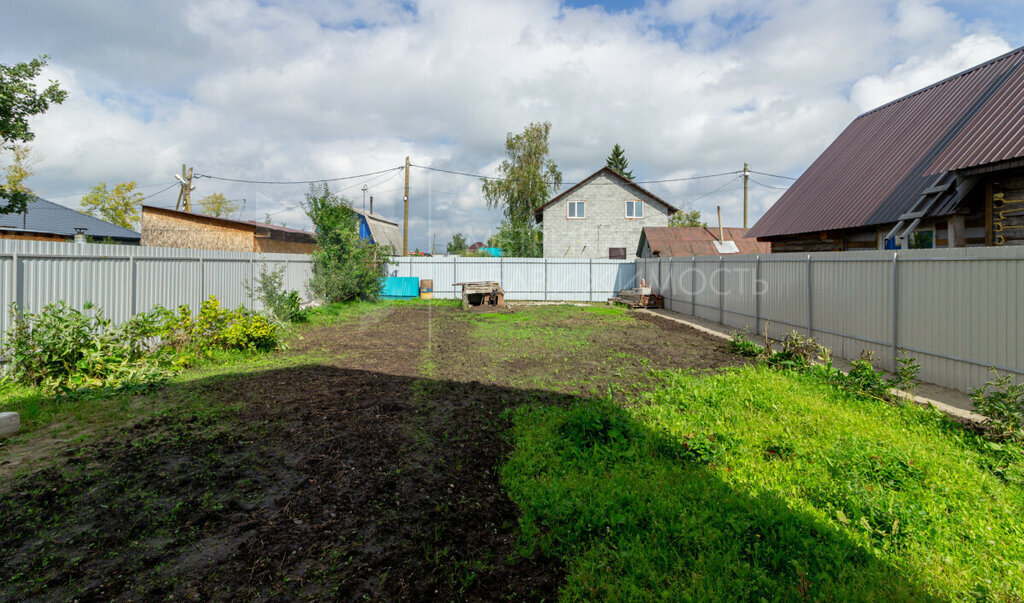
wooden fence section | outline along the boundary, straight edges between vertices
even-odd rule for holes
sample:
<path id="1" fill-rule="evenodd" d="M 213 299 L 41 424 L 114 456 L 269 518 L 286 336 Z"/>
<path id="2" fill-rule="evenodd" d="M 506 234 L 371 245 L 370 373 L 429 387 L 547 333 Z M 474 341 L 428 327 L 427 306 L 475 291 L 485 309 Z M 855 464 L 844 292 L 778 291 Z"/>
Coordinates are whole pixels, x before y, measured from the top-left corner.
<path id="1" fill-rule="evenodd" d="M 875 351 L 876 366 L 892 369 L 901 349 L 921 362 L 921 380 L 967 392 L 991 379 L 990 368 L 1024 377 L 1024 246 L 1013 247 L 916 250 L 652 259 L 637 259 L 637 279 L 644 278 L 663 296 L 668 309 L 763 335 L 766 325 L 773 339 L 793 330 L 810 334 L 841 358 L 853 359 L 864 349 Z"/>

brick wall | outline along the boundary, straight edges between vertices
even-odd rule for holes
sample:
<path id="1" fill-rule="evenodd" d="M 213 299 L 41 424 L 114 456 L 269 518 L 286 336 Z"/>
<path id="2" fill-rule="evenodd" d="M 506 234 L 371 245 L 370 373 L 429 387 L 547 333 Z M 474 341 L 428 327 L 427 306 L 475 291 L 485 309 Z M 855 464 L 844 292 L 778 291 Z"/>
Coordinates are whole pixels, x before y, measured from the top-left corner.
<path id="1" fill-rule="evenodd" d="M 625 259 L 635 259 L 642 227 L 668 226 L 669 210 L 662 204 L 625 186 L 605 174 L 601 175 L 545 209 L 543 215 L 543 256 L 550 258 L 609 258 L 609 248 L 625 248 Z M 644 218 L 625 218 L 626 200 L 639 200 L 644 202 Z M 585 219 L 571 219 L 566 216 L 569 201 L 585 201 Z"/>

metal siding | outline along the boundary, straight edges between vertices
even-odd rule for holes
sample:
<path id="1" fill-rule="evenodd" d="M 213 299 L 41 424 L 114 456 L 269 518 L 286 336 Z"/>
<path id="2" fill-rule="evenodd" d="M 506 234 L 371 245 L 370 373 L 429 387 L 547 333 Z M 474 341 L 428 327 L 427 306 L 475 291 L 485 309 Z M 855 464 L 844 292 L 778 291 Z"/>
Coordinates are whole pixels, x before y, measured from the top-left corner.
<path id="1" fill-rule="evenodd" d="M 854 359 L 865 349 L 873 351 L 876 368 L 893 368 L 893 284 L 894 256 L 897 281 L 896 299 L 897 343 L 921 364 L 921 380 L 965 391 L 979 387 L 992 378 L 988 366 L 996 365 L 1024 379 L 1024 320 L 1017 308 L 1024 297 L 1024 247 L 1011 248 L 975 248 L 855 252 L 760 256 L 760 273 L 765 286 L 756 310 L 761 319 L 754 330 L 762 334 L 766 320 L 771 337 L 780 338 L 793 329 L 805 334 L 809 317 L 815 337 L 838 357 Z M 641 259 L 636 262 L 638 278 L 660 273 L 670 275 L 666 308 L 718 322 L 719 316 L 716 272 L 719 266 L 718 258 L 673 258 L 669 259 Z M 724 323 L 738 328 L 754 324 L 746 318 L 755 294 L 730 289 L 724 300 Z M 746 280 L 754 257 L 734 256 L 721 263 L 727 285 L 736 285 Z M 696 265 L 696 307 L 690 306 L 691 267 Z M 808 256 L 810 268 L 810 293 L 807 288 Z M 807 313 L 808 297 L 811 302 L 811 315 Z"/>
<path id="2" fill-rule="evenodd" d="M 20 297 L 26 312 L 39 312 L 47 303 L 62 300 L 79 309 L 88 301 L 103 310 L 104 315 L 117 322 L 125 320 L 135 311 L 146 311 L 157 305 L 173 308 L 181 304 L 189 304 L 194 313 L 203 299 L 214 293 L 226 307 L 250 305 L 242 284 L 252 280 L 253 272 L 263 261 L 286 266 L 286 288 L 298 290 L 303 299 L 309 299 L 306 284 L 311 273 L 311 260 L 307 255 L 271 254 L 111 245 L 3 240 L 0 245 L 0 300 L 4 305 L 0 326 L 0 338 L 10 326 L 8 307 L 15 297 L 13 254 L 19 254 Z M 134 262 L 135 297 L 132 297 L 132 267 Z M 200 283 L 200 258 L 203 259 L 203 277 Z"/>

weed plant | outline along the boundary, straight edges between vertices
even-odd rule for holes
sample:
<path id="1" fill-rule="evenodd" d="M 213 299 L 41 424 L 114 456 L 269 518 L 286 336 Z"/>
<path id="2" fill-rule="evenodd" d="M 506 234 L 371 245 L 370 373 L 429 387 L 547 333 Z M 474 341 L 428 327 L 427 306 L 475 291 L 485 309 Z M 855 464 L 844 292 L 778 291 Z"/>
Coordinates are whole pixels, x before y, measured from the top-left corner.
<path id="1" fill-rule="evenodd" d="M 1024 441 L 1024 384 L 1018 383 L 1012 375 L 1001 375 L 992 368 L 993 379 L 982 387 L 972 392 L 970 396 L 977 410 L 988 418 L 987 425 L 992 436 L 997 440 L 1011 440 L 1019 443 Z"/>

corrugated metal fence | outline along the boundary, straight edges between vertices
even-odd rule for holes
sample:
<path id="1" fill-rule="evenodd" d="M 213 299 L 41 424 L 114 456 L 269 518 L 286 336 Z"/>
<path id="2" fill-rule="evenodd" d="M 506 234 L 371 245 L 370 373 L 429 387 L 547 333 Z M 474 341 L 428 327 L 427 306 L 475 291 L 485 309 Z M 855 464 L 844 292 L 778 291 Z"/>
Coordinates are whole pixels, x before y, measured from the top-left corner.
<path id="1" fill-rule="evenodd" d="M 558 301 L 605 301 L 621 289 L 633 286 L 636 273 L 636 263 L 624 260 L 529 258 L 467 258 L 452 256 L 398 258 L 390 268 L 390 276 L 415 277 L 433 280 L 435 298 L 458 298 L 461 294 L 461 288 L 452 287 L 454 283 L 476 281 L 498 281 L 506 293 L 506 298 L 511 300 Z"/>
<path id="2" fill-rule="evenodd" d="M 92 302 L 102 309 L 105 316 L 119 322 L 159 304 L 171 308 L 187 303 L 195 310 L 210 295 L 216 295 L 226 307 L 254 306 L 242 285 L 259 275 L 262 266 L 285 266 L 285 288 L 298 290 L 303 297 L 307 297 L 306 286 L 311 270 L 311 262 L 308 255 L 247 253 L 134 246 L 0 240 L 0 302 L 3 306 L 0 318 L 0 338 L 10 326 L 9 305 L 15 303 L 26 312 L 36 312 L 50 302 L 62 300 L 79 309 L 87 302 Z"/>
<path id="3" fill-rule="evenodd" d="M 965 391 L 980 386 L 991 378 L 990 367 L 1024 377 L 1024 247 L 887 251 L 652 259 L 637 259 L 637 278 L 644 278 L 665 297 L 666 308 L 763 335 L 766 323 L 771 337 L 780 337 L 792 330 L 810 334 L 841 358 L 856 358 L 864 348 L 875 352 L 876 366 L 892 369 L 900 348 L 921 362 L 921 380 Z"/>

